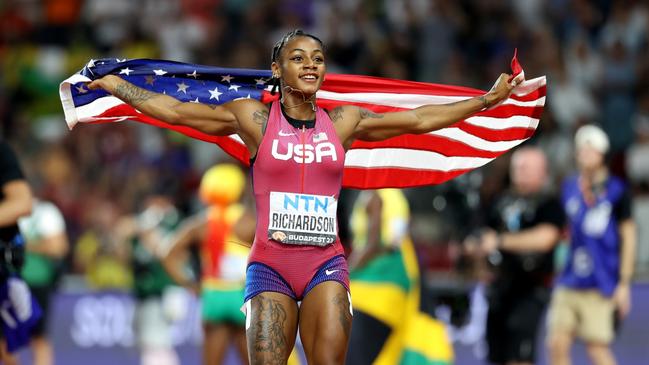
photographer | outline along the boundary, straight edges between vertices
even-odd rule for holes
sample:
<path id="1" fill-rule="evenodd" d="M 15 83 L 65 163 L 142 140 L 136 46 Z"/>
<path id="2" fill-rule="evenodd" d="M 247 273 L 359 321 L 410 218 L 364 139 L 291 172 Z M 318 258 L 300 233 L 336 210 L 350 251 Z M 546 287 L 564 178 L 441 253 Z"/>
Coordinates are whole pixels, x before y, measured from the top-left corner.
<path id="1" fill-rule="evenodd" d="M 549 299 L 553 272 L 553 249 L 559 241 L 565 218 L 559 199 L 546 191 L 548 181 L 546 157 L 540 149 L 532 147 L 519 148 L 512 156 L 510 170 L 511 188 L 501 196 L 493 206 L 487 222 L 490 228 L 483 232 L 480 238 L 480 247 L 494 268 L 494 277 L 488 288 L 487 294 L 489 305 L 486 334 L 489 351 L 489 362 L 495 364 L 531 364 L 535 362 L 537 328 Z"/>
<path id="2" fill-rule="evenodd" d="M 18 279 L 9 280 L 19 272 L 24 252 L 24 244 L 17 224 L 18 218 L 30 214 L 32 205 L 32 196 L 30 188 L 25 180 L 16 157 L 10 146 L 4 140 L 0 140 L 0 242 L 3 260 L 0 261 L 0 303 L 3 309 L 3 314 L 1 324 L 2 330 L 0 334 L 2 341 L 0 348 L 0 363 L 7 364 L 15 364 L 16 360 L 8 351 L 25 344 L 29 337 L 29 326 L 24 325 L 34 320 L 36 313 L 31 305 L 31 299 L 26 285 Z M 6 315 L 15 317 L 15 322 L 7 323 Z"/>

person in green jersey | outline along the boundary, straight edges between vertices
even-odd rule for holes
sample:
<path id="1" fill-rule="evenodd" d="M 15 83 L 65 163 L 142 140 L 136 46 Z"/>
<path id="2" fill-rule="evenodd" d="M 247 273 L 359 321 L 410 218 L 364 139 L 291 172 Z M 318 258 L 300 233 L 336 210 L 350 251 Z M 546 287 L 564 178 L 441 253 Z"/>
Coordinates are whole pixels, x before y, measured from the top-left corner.
<path id="1" fill-rule="evenodd" d="M 18 219 L 18 225 L 26 243 L 25 262 L 20 274 L 30 288 L 33 295 L 43 311 L 43 315 L 32 329 L 31 334 L 30 346 L 33 352 L 33 364 L 38 365 L 51 365 L 54 361 L 54 352 L 47 335 L 48 314 L 52 295 L 55 290 L 63 260 L 69 249 L 69 245 L 64 218 L 61 212 L 53 203 L 34 199 L 32 206 L 32 215 Z"/>
<path id="2" fill-rule="evenodd" d="M 174 320 L 173 316 L 165 305 L 165 297 L 172 291 L 174 284 L 162 266 L 161 259 L 167 252 L 169 239 L 181 220 L 181 216 L 170 198 L 163 194 L 154 194 L 145 199 L 144 208 L 138 215 L 122 217 L 118 222 L 115 231 L 120 240 L 127 248 L 133 273 L 132 293 L 136 302 L 136 309 L 134 319 L 134 327 L 141 358 L 141 365 L 179 365 L 179 358 L 174 349 L 171 334 L 171 327 Z"/>

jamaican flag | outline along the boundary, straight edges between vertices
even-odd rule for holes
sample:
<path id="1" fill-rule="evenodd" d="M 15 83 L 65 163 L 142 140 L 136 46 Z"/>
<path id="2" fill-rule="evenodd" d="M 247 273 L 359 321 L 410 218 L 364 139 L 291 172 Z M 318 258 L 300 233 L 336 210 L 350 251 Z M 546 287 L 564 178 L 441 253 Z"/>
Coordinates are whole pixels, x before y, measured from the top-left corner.
<path id="1" fill-rule="evenodd" d="M 416 257 L 412 242 L 407 237 L 399 247 L 374 259 L 361 269 L 351 273 L 351 288 L 354 318 L 347 360 L 348 364 L 405 365 L 448 365 L 453 363 L 453 351 L 444 324 L 420 310 L 420 275 Z"/>

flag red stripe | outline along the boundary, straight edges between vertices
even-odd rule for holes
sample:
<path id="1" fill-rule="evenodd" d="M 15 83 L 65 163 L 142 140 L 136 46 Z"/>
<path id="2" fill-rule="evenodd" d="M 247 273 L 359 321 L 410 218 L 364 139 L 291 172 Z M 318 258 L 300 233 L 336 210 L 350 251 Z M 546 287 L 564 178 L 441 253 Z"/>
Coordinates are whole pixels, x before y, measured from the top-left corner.
<path id="1" fill-rule="evenodd" d="M 476 113 L 474 116 L 479 116 L 499 118 L 508 118 L 514 116 L 525 116 L 537 119 L 540 119 L 543 111 L 543 105 L 531 106 L 520 106 L 507 104 L 505 105 L 500 105 L 492 109 L 487 110 Z"/>
<path id="2" fill-rule="evenodd" d="M 373 92 L 392 93 L 397 89 L 400 93 L 407 94 L 433 95 L 444 96 L 476 96 L 484 94 L 485 92 L 474 88 L 427 83 L 368 76 L 339 74 L 327 74 L 321 88 L 323 90 L 341 93 L 369 93 Z"/>
<path id="3" fill-rule="evenodd" d="M 527 94 L 523 95 L 519 95 L 511 94 L 509 98 L 514 100 L 521 101 L 533 101 L 545 96 L 546 96 L 547 89 L 546 91 L 546 85 L 543 85 L 537 89 Z"/>
<path id="4" fill-rule="evenodd" d="M 473 125 L 463 121 L 453 125 L 464 131 L 485 140 L 494 142 L 501 141 L 508 141 L 526 139 L 534 135 L 535 129 L 531 128 L 526 128 L 520 127 L 497 130 L 479 126 Z"/>
<path id="5" fill-rule="evenodd" d="M 391 187 L 396 188 L 402 188 L 425 185 L 439 184 L 444 182 L 471 170 L 456 170 L 447 172 L 432 170 L 421 170 L 397 168 L 366 168 L 346 167 L 343 176 L 343 184 L 345 187 L 362 189 L 371 189 Z"/>
<path id="6" fill-rule="evenodd" d="M 341 93 L 392 93 L 397 89 L 402 94 L 410 94 L 440 96 L 452 96 L 469 97 L 482 95 L 487 91 L 484 91 L 472 88 L 408 81 L 383 78 L 377 78 L 369 76 L 361 76 L 338 74 L 328 74 L 320 90 Z M 531 101 L 546 95 L 546 86 L 544 85 L 524 95 L 519 95 L 511 94 L 510 99 L 521 101 Z"/>
<path id="7" fill-rule="evenodd" d="M 246 146 L 243 144 L 226 136 L 217 136 L 209 135 L 188 127 L 172 125 L 137 112 L 130 106 L 125 104 L 121 104 L 107 110 L 96 117 L 101 118 L 112 117 L 119 118 L 126 116 L 134 116 L 128 120 L 137 121 L 158 127 L 169 129 L 206 142 L 218 144 L 223 150 L 248 167 L 250 157 Z M 107 121 L 103 120 L 94 123 L 104 123 Z"/>

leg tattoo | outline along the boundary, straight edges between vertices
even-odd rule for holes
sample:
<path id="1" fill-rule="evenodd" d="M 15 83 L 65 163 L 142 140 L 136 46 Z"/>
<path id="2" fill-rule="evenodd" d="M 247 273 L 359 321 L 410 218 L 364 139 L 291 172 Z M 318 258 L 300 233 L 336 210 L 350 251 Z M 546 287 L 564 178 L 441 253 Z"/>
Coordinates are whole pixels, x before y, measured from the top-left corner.
<path id="1" fill-rule="evenodd" d="M 258 359 L 264 364 L 280 364 L 284 363 L 288 352 L 288 342 L 284 333 L 284 328 L 287 317 L 286 312 L 282 305 L 279 301 L 261 296 L 258 296 L 252 300 L 252 312 L 256 314 L 256 318 L 254 317 L 253 322 L 250 328 L 250 335 L 254 342 L 253 347 L 254 353 L 252 357 Z"/>
<path id="2" fill-rule="evenodd" d="M 351 324 L 352 320 L 350 310 L 350 304 L 346 293 L 338 293 L 333 299 L 333 303 L 338 307 L 339 315 L 339 320 L 342 327 L 346 334 L 349 335 L 351 328 Z"/>

